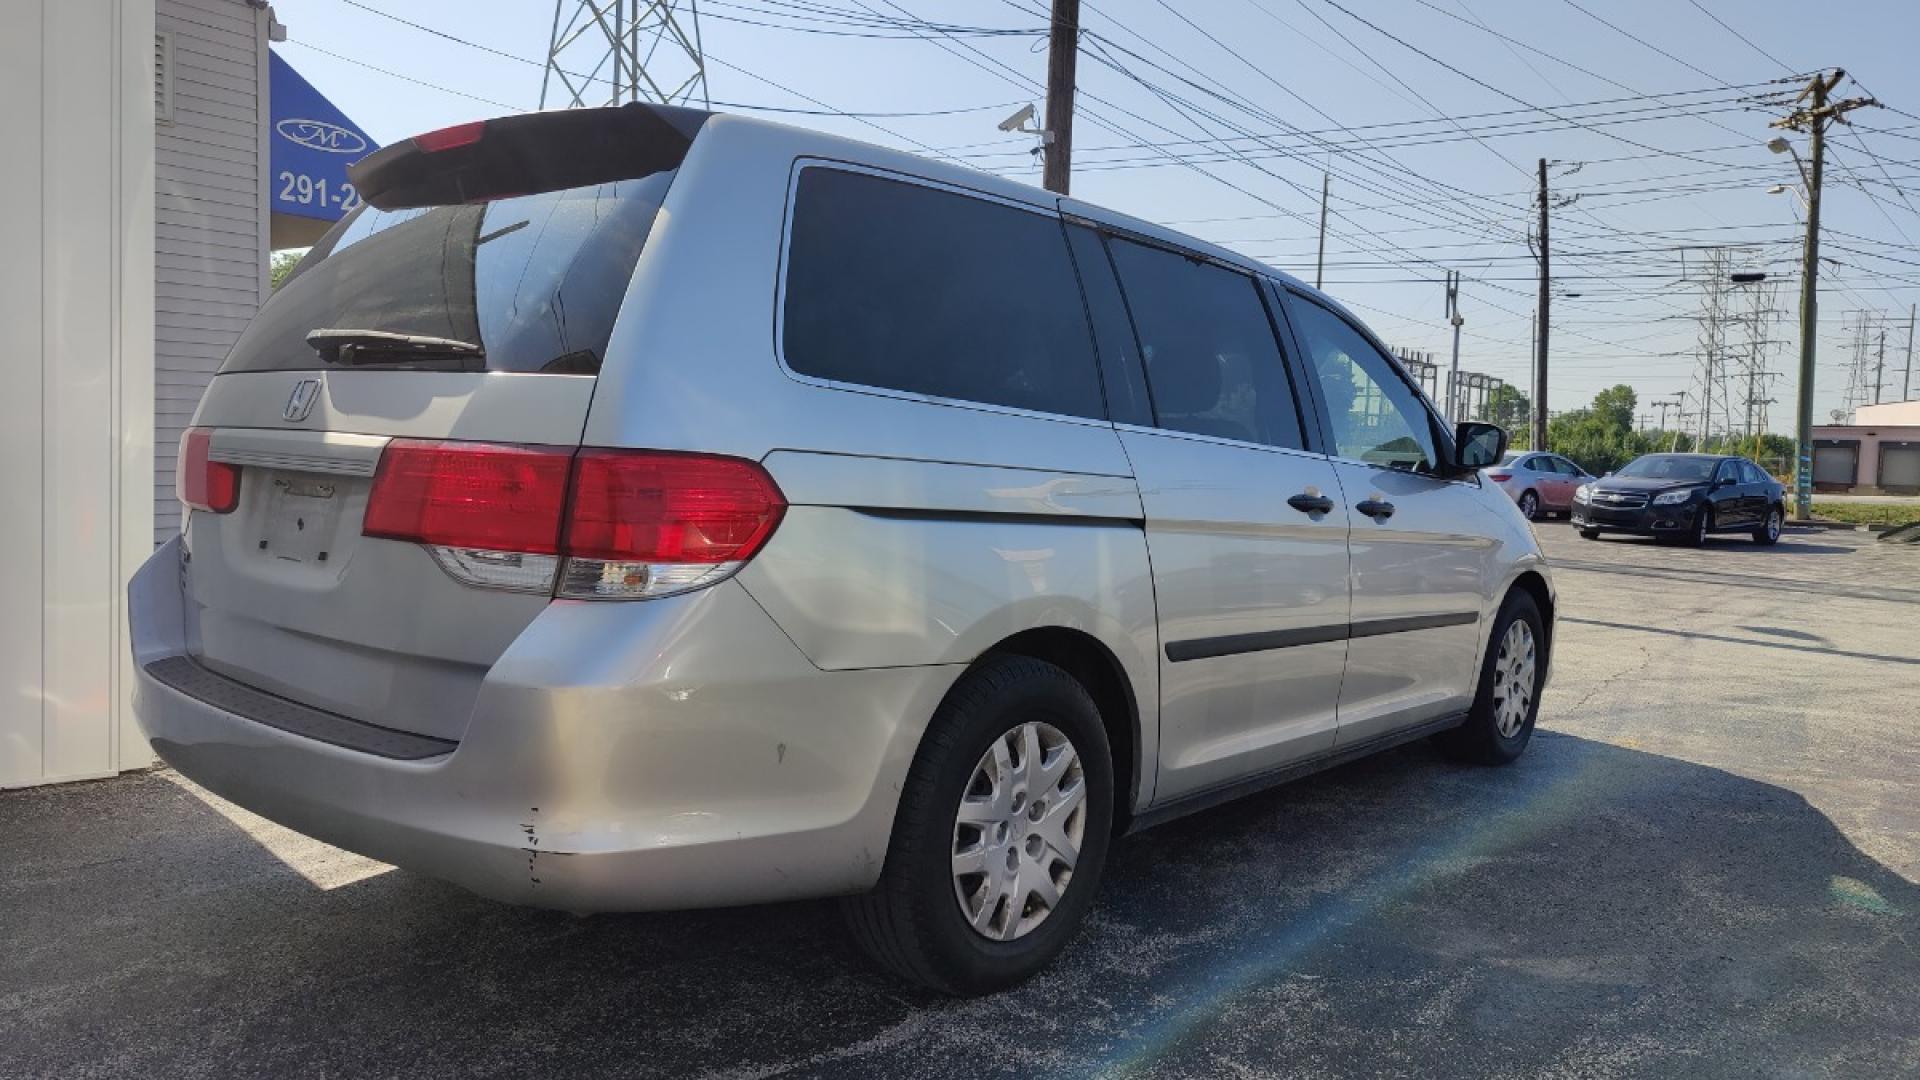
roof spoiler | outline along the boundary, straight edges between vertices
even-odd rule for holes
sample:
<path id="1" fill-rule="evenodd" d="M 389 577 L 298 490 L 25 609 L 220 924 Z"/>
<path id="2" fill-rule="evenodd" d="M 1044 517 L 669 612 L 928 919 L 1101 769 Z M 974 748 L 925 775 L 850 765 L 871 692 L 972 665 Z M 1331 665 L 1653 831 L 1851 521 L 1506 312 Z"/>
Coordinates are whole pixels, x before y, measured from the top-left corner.
<path id="1" fill-rule="evenodd" d="M 532 113 L 477 121 L 414 136 L 379 149 L 349 168 L 348 174 L 361 198 L 378 209 L 389 210 L 470 203 L 637 178 L 677 168 L 711 112 L 679 107 L 632 103 L 621 106 Z"/>

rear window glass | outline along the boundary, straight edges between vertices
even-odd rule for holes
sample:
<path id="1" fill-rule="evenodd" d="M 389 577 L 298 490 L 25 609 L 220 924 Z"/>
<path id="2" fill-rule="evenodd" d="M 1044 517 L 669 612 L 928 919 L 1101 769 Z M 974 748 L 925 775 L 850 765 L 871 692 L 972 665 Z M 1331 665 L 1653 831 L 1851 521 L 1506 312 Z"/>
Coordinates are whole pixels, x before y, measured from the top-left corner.
<path id="1" fill-rule="evenodd" d="M 478 350 L 428 351 L 416 356 L 365 349 L 341 367 L 596 374 L 632 272 L 673 174 L 666 174 L 480 203 L 389 211 L 364 206 L 329 232 L 257 314 L 228 357 L 222 372 L 334 368 L 306 339 L 315 330 L 360 331 L 434 338 L 480 346 Z"/>
<path id="2" fill-rule="evenodd" d="M 1135 326 L 1160 427 L 1190 433 L 1289 448 L 1304 447 L 1294 395 L 1258 283 L 1250 276 L 1171 252 L 1115 238 L 1110 249 Z"/>
<path id="3" fill-rule="evenodd" d="M 841 170 L 813 167 L 800 173 L 786 271 L 783 343 L 785 362 L 795 372 L 824 379 L 1052 413 L 1098 418 L 1105 414 L 1091 333 L 1059 220 L 978 198 Z"/>

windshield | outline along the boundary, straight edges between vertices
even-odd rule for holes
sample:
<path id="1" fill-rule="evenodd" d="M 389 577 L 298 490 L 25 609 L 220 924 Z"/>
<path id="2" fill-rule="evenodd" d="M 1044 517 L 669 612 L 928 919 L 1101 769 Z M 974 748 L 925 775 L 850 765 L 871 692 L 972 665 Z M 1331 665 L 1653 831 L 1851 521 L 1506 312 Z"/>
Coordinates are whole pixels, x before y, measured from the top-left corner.
<path id="1" fill-rule="evenodd" d="M 1634 477 L 1683 481 L 1705 482 L 1711 477 L 1718 462 L 1716 458 L 1678 455 L 1648 455 L 1639 458 L 1622 467 L 1615 475 L 1625 477 Z"/>
<path id="2" fill-rule="evenodd" d="M 375 363 L 355 361 L 356 367 L 596 374 L 629 279 L 674 173 L 664 172 L 646 177 L 472 204 L 383 211 L 366 205 L 341 222 L 312 250 L 259 312 L 233 348 L 221 372 L 320 369 L 340 361 L 340 350 L 316 348 L 308 335 L 324 329 L 332 339 L 399 335 L 445 341 L 447 348 L 380 352 Z"/>

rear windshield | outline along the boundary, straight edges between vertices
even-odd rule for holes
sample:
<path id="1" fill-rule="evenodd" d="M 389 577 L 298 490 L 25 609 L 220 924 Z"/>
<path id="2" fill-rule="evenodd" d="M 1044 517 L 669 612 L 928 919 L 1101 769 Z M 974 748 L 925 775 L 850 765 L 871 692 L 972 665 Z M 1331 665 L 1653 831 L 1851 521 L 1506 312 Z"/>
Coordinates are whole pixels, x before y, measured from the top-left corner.
<path id="1" fill-rule="evenodd" d="M 363 206 L 329 232 L 266 303 L 233 348 L 221 372 L 322 369 L 335 367 L 597 374 L 627 285 L 674 173 L 669 171 L 634 179 L 471 204 L 385 211 Z M 319 350 L 306 341 L 315 330 L 401 335 L 475 346 L 395 350 Z"/>

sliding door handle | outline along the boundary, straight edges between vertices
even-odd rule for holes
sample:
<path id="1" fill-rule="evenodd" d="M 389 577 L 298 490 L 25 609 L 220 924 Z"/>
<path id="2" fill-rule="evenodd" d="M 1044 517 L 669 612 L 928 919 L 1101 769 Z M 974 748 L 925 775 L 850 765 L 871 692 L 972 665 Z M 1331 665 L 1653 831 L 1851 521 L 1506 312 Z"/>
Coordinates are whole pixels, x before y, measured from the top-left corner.
<path id="1" fill-rule="evenodd" d="M 1374 499 L 1368 499 L 1355 504 L 1355 509 L 1361 513 L 1370 517 L 1377 521 L 1383 521 L 1391 517 L 1396 510 L 1392 503 Z"/>
<path id="2" fill-rule="evenodd" d="M 1335 507 L 1334 501 L 1329 497 L 1310 493 L 1301 493 L 1289 497 L 1287 501 L 1289 506 L 1298 511 L 1309 514 L 1329 514 Z"/>

